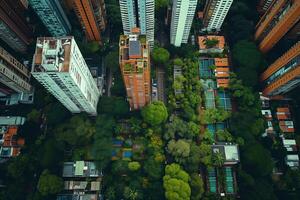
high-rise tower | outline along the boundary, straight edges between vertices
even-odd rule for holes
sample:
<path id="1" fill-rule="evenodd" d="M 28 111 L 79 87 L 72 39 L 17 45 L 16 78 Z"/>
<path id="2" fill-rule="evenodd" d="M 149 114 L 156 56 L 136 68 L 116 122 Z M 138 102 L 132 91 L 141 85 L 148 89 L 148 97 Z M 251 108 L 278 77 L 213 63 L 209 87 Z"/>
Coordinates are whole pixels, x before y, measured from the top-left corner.
<path id="1" fill-rule="evenodd" d="M 150 46 L 154 46 L 154 25 L 155 1 L 153 0 L 120 0 L 120 6 L 123 28 L 123 30 L 125 35 L 129 35 L 130 34 L 132 29 L 136 27 L 140 27 L 141 34 L 146 35 Z"/>
<path id="2" fill-rule="evenodd" d="M 96 41 L 101 42 L 101 32 L 105 30 L 106 26 L 106 12 L 105 7 L 104 0 L 73 0 L 73 6 L 75 10 L 77 16 L 85 33 L 87 40 L 92 41 Z"/>
<path id="3" fill-rule="evenodd" d="M 41 20 L 52 36 L 63 36 L 67 35 L 70 31 L 71 30 L 71 26 L 69 22 L 59 1 L 60 0 L 29 0 L 30 5 L 34 10 L 37 14 Z"/>
<path id="4" fill-rule="evenodd" d="M 171 44 L 175 45 L 176 46 L 181 46 L 182 43 L 187 43 L 191 27 L 195 12 L 197 4 L 197 0 L 174 0 L 173 3 L 172 14 L 171 27 L 170 38 Z"/>
<path id="5" fill-rule="evenodd" d="M 29 82 L 30 80 L 30 73 L 27 67 L 21 63 L 15 58 L 5 50 L 1 47 L 0 48 L 0 94 L 1 100 L 5 100 L 7 103 L 5 104 L 11 104 L 18 103 L 18 101 L 31 101 L 25 97 L 29 97 L 29 94 L 33 95 L 32 94 L 32 87 Z M 14 97 L 11 99 L 12 95 Z"/>
<path id="6" fill-rule="evenodd" d="M 93 115 L 97 115 L 97 104 L 100 93 L 86 63 L 73 37 L 69 36 L 64 37 L 48 38 L 38 38 L 35 52 L 33 60 L 32 75 L 72 113 L 78 113 L 83 111 Z"/>
<path id="7" fill-rule="evenodd" d="M 300 42 L 299 42 L 279 58 L 271 65 L 264 72 L 261 77 L 261 81 L 263 81 L 265 87 L 263 91 L 263 94 L 268 96 L 281 95 L 287 92 L 300 85 Z"/>
<path id="8" fill-rule="evenodd" d="M 25 53 L 28 46 L 32 40 L 32 30 L 28 25 L 25 19 L 24 13 L 26 8 L 26 1 L 14 0 L 7 1 L 5 0 L 0 0 L 0 38 L 5 42 L 13 49 L 18 52 Z"/>
<path id="9" fill-rule="evenodd" d="M 147 40 L 145 35 L 140 35 L 140 30 L 135 27 L 129 35 L 121 35 L 119 44 L 120 48 L 120 60 L 120 66 L 124 81 L 126 89 L 127 96 L 131 109 L 139 109 L 146 105 L 146 104 L 150 102 L 151 91 L 150 88 L 150 51 Z"/>
<path id="10" fill-rule="evenodd" d="M 264 53 L 268 52 L 282 37 L 300 21 L 300 0 L 276 0 L 272 5 L 261 18 L 256 27 L 255 40 L 258 41 L 260 50 Z"/>
<path id="11" fill-rule="evenodd" d="M 210 31 L 220 31 L 221 27 L 228 12 L 232 4 L 233 0 L 207 0 L 206 3 L 204 11 L 204 18 L 203 22 L 204 26 L 203 30 Z"/>

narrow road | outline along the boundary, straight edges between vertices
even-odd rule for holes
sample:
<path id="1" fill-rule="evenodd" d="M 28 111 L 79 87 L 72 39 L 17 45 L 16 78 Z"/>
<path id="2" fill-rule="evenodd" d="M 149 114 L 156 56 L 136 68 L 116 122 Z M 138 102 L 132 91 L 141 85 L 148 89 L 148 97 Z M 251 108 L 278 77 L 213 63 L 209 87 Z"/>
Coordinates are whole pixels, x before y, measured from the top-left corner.
<path id="1" fill-rule="evenodd" d="M 166 103 L 165 84 L 164 80 L 165 78 L 165 73 L 164 69 L 163 69 L 159 67 L 156 68 L 157 85 L 158 100 L 162 101 L 162 102 Z"/>
<path id="2" fill-rule="evenodd" d="M 108 69 L 109 73 L 108 72 L 107 83 L 107 96 L 111 96 L 111 92 L 110 89 L 111 91 L 112 81 L 112 74 L 110 69 Z"/>

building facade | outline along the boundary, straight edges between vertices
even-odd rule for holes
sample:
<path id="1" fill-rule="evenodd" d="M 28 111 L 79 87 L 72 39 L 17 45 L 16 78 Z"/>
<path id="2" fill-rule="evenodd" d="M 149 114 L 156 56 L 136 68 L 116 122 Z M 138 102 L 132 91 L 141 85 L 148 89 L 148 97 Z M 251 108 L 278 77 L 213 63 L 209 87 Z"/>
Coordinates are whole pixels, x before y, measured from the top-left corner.
<path id="1" fill-rule="evenodd" d="M 203 30 L 208 31 L 220 31 L 221 27 L 228 12 L 233 2 L 233 0 L 207 0 L 206 3 L 204 11 L 204 15 L 203 22 L 204 26 Z"/>
<path id="2" fill-rule="evenodd" d="M 104 0 L 94 0 L 86 1 L 78 0 L 74 0 L 73 2 L 73 6 L 76 14 L 78 18 L 85 33 L 87 40 L 92 41 L 96 41 L 101 42 L 101 32 L 105 30 L 106 26 L 106 12 L 105 7 Z"/>
<path id="3" fill-rule="evenodd" d="M 139 30 L 135 30 L 129 35 L 124 35 L 120 36 L 120 44 L 119 42 L 120 50 L 120 60 L 120 66 L 126 88 L 127 98 L 129 102 L 131 109 L 139 109 L 141 108 L 150 102 L 151 93 L 150 74 L 150 51 L 149 47 L 148 42 L 145 35 L 140 35 Z"/>
<path id="4" fill-rule="evenodd" d="M 100 93 L 84 59 L 73 37 L 69 36 L 70 37 L 44 38 L 38 38 L 35 52 L 33 60 L 32 75 L 72 113 L 87 112 L 88 114 L 95 115 L 97 114 L 97 105 Z"/>
<path id="5" fill-rule="evenodd" d="M 299 22 L 300 18 L 300 0 L 277 0 L 272 5 L 262 17 L 256 26 L 255 40 L 259 43 L 260 50 L 264 53 L 268 52 L 272 47 L 276 45 L 279 40 L 292 28 Z"/>
<path id="6" fill-rule="evenodd" d="M 71 30 L 71 26 L 69 22 L 59 1 L 60 0 L 29 0 L 30 5 L 37 14 L 49 32 L 52 36 L 63 36 L 67 35 L 70 31 Z"/>
<path id="7" fill-rule="evenodd" d="M 146 35 L 150 46 L 154 46 L 154 25 L 155 1 L 153 0 L 120 0 L 120 7 L 123 27 L 124 35 L 128 35 L 130 34 L 132 29 L 136 27 L 140 27 L 141 34 Z"/>
<path id="8" fill-rule="evenodd" d="M 292 48 L 279 58 L 271 65 L 267 69 L 261 76 L 261 80 L 264 84 L 265 87 L 262 93 L 267 96 L 281 95 L 291 90 L 296 87 L 300 85 L 300 42 L 296 43 Z"/>
<path id="9" fill-rule="evenodd" d="M 24 12 L 26 8 L 22 2 L 22 1 L 18 0 L 14 0 L 8 1 L 4 0 L 0 0 L 0 38 L 5 42 L 13 49 L 18 52 L 25 53 L 27 48 L 27 44 L 28 46 L 32 40 L 32 31 L 31 29 L 26 22 Z"/>
<path id="10" fill-rule="evenodd" d="M 275 0 L 260 0 L 258 6 L 258 11 L 259 13 L 263 13 L 267 11 Z"/>
<path id="11" fill-rule="evenodd" d="M 174 0 L 173 2 L 172 13 L 171 26 L 170 39 L 172 45 L 180 47 L 182 43 L 187 43 L 190 31 L 194 16 L 197 4 L 197 0 Z"/>
<path id="12" fill-rule="evenodd" d="M 0 116 L 0 163 L 5 161 L 12 157 L 17 157 L 20 153 L 21 149 L 25 143 L 25 139 L 18 137 L 18 130 L 19 126 L 23 125 L 26 119 L 24 117 L 16 116 Z"/>
<path id="13" fill-rule="evenodd" d="M 0 101 L 4 101 L 6 105 L 16 104 L 20 102 L 27 103 L 32 103 L 33 99 L 33 89 L 30 83 L 30 73 L 27 67 L 19 62 L 19 61 L 1 47 L 0 48 Z"/>

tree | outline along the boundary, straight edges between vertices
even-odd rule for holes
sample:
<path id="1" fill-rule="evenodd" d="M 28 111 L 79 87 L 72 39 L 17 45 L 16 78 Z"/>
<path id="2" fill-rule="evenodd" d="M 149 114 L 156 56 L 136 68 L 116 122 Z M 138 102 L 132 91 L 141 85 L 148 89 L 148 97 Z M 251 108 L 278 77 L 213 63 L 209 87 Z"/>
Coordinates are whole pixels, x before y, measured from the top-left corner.
<path id="1" fill-rule="evenodd" d="M 244 82 L 247 86 L 255 86 L 258 82 L 258 76 L 257 72 L 260 67 L 262 63 L 262 56 L 255 44 L 255 43 L 244 40 L 238 42 L 234 45 L 232 55 L 233 53 L 233 59 L 236 67 L 237 66 L 238 66 L 237 70 L 237 74 Z"/>
<path id="2" fill-rule="evenodd" d="M 141 113 L 144 120 L 146 122 L 153 126 L 155 126 L 159 125 L 167 120 L 168 114 L 167 110 L 163 102 L 159 101 L 155 101 L 143 108 Z"/>
<path id="3" fill-rule="evenodd" d="M 165 171 L 165 175 L 163 178 L 163 184 L 165 191 L 165 195 L 166 199 L 171 200 L 186 200 L 190 199 L 191 191 L 191 189 L 188 183 L 190 178 L 188 174 L 183 170 L 181 168 L 178 164 L 172 163 L 174 164 L 168 165 L 166 166 Z"/>
<path id="4" fill-rule="evenodd" d="M 155 6 L 156 10 L 163 9 L 161 8 L 166 8 L 169 4 L 170 3 L 169 0 L 155 0 Z"/>
<path id="5" fill-rule="evenodd" d="M 257 143 L 253 143 L 246 146 L 243 152 L 241 160 L 243 164 L 253 176 L 257 177 L 270 175 L 272 172 L 274 165 L 270 152 L 264 148 L 261 144 Z"/>
<path id="6" fill-rule="evenodd" d="M 58 126 L 55 130 L 55 136 L 57 140 L 66 142 L 67 144 L 72 145 L 80 145 L 87 144 L 92 136 L 95 132 L 95 128 L 87 117 L 88 116 L 82 115 L 77 115 L 73 117 L 69 120 L 69 121 Z"/>
<path id="7" fill-rule="evenodd" d="M 29 113 L 27 115 L 27 119 L 36 123 L 39 121 L 41 114 L 41 112 L 35 109 L 34 109 Z"/>
<path id="8" fill-rule="evenodd" d="M 114 187 L 111 186 L 109 187 L 105 190 L 105 193 L 106 199 L 113 200 L 117 199 L 116 198 L 116 192 Z"/>
<path id="9" fill-rule="evenodd" d="M 224 162 L 225 162 L 225 158 L 222 153 L 218 152 L 214 152 L 212 157 L 212 161 L 214 166 L 219 167 L 223 166 Z"/>
<path id="10" fill-rule="evenodd" d="M 102 114 L 112 115 L 118 117 L 126 115 L 129 111 L 129 106 L 128 104 L 123 97 L 118 97 L 112 96 L 110 97 L 106 96 L 102 96 L 99 101 L 97 108 L 98 112 Z"/>
<path id="11" fill-rule="evenodd" d="M 134 200 L 138 199 L 139 194 L 137 190 L 135 189 L 133 189 L 129 187 L 125 187 L 124 189 L 124 193 L 123 194 L 125 198 L 126 199 L 130 200 Z"/>
<path id="12" fill-rule="evenodd" d="M 95 41 L 92 41 L 86 44 L 86 49 L 87 49 L 89 53 L 97 53 L 95 52 L 99 51 L 100 47 L 99 42 Z"/>
<path id="13" fill-rule="evenodd" d="M 41 175 L 38 182 L 38 189 L 41 194 L 45 196 L 51 194 L 56 194 L 59 192 L 63 190 L 63 182 L 62 178 L 59 177 L 51 174 L 50 173 L 48 170 L 44 170 Z"/>
<path id="14" fill-rule="evenodd" d="M 199 145 L 200 151 L 201 153 L 199 154 L 200 160 L 201 163 L 208 167 L 212 165 L 212 153 L 211 146 L 207 144 L 201 143 L 200 147 Z"/>
<path id="15" fill-rule="evenodd" d="M 190 172 L 198 172 L 199 168 L 199 165 L 201 161 L 201 159 L 199 155 L 202 153 L 200 147 L 194 142 L 192 142 L 190 146 L 190 155 L 189 155 L 187 163 L 185 165 L 185 169 Z"/>
<path id="16" fill-rule="evenodd" d="M 97 166 L 100 170 L 104 169 L 111 159 L 112 147 L 112 136 L 115 125 L 115 123 L 114 119 L 108 116 L 104 115 L 99 115 L 96 120 L 96 132 L 93 138 L 92 153 L 93 157 L 95 160 Z"/>
<path id="17" fill-rule="evenodd" d="M 191 200 L 197 200 L 201 199 L 201 198 L 205 191 L 204 186 L 203 180 L 202 179 L 200 175 L 196 173 L 192 173 L 194 174 L 191 174 L 190 184 L 191 188 L 191 195 L 192 193 L 191 198 Z"/>
<path id="18" fill-rule="evenodd" d="M 111 166 L 112 173 L 117 175 L 121 175 L 125 174 L 128 170 L 128 161 L 121 160 L 117 160 L 112 162 L 112 168 Z"/>
<path id="19" fill-rule="evenodd" d="M 139 170 L 141 166 L 139 162 L 133 161 L 134 162 L 129 162 L 128 165 L 128 169 L 132 171 L 136 171 Z"/>
<path id="20" fill-rule="evenodd" d="M 167 149 L 170 154 L 173 155 L 176 161 L 176 162 L 180 163 L 184 163 L 190 154 L 190 143 L 185 140 L 180 139 L 180 140 L 177 141 L 173 140 L 169 141 L 168 146 L 167 144 Z"/>
<path id="21" fill-rule="evenodd" d="M 170 57 L 170 55 L 168 51 L 166 49 L 162 48 L 154 48 L 153 53 L 152 51 L 152 56 L 154 63 L 161 65 L 166 64 L 168 61 Z"/>
<path id="22" fill-rule="evenodd" d="M 148 175 L 150 179 L 158 180 L 162 177 L 163 167 L 162 169 L 162 164 L 159 162 L 155 161 L 155 160 L 152 156 L 150 157 L 145 161 L 144 165 L 144 169 L 145 171 Z"/>
<path id="23" fill-rule="evenodd" d="M 113 74 L 114 73 L 119 69 L 119 52 L 117 51 L 112 51 L 110 52 L 105 56 L 104 61 L 105 66 L 109 68 Z"/>

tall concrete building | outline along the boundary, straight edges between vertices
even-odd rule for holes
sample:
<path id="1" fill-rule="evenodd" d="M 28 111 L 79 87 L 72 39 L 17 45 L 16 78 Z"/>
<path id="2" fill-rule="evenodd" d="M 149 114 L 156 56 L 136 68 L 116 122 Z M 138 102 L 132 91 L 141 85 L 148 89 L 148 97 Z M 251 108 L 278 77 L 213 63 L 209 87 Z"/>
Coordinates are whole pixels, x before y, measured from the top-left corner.
<path id="1" fill-rule="evenodd" d="M 26 9 L 26 1 L 14 0 L 6 1 L 8 0 L 0 0 L 0 38 L 5 42 L 13 49 L 18 52 L 25 53 L 28 46 L 32 40 L 32 30 L 28 25 L 26 21 L 24 13 Z"/>
<path id="2" fill-rule="evenodd" d="M 220 31 L 221 27 L 228 12 L 233 2 L 233 0 L 207 0 L 205 5 L 203 21 L 204 26 L 203 30 L 210 31 Z"/>
<path id="3" fill-rule="evenodd" d="M 261 76 L 261 80 L 264 84 L 265 88 L 264 87 L 263 94 L 267 96 L 281 95 L 287 92 L 300 85 L 300 42 L 295 45 L 288 51 L 279 58 L 271 65 L 267 69 Z"/>
<path id="4" fill-rule="evenodd" d="M 101 42 L 101 32 L 105 30 L 106 26 L 106 12 L 105 7 L 104 0 L 91 0 L 87 1 L 77 0 L 73 0 L 73 6 L 77 16 L 85 33 L 86 37 L 88 41 L 96 41 Z"/>
<path id="5" fill-rule="evenodd" d="M 148 42 L 145 35 L 140 35 L 140 30 L 135 27 L 129 35 L 121 35 L 119 44 L 120 48 L 119 56 L 120 54 L 120 66 L 126 88 L 127 98 L 129 102 L 131 109 L 139 109 L 146 105 L 146 104 L 150 102 L 151 91 L 150 88 L 150 51 L 149 47 Z"/>
<path id="6" fill-rule="evenodd" d="M 15 58 L 0 46 L 0 100 L 7 102 L 4 104 L 8 105 L 15 104 L 19 103 L 19 101 L 28 102 L 32 101 L 32 91 L 32 87 L 29 82 L 30 80 L 30 73 L 27 67 L 21 63 Z"/>
<path id="7" fill-rule="evenodd" d="M 277 1 L 275 0 L 260 0 L 257 8 L 259 13 L 263 13 L 262 14 L 264 13 L 269 9 L 273 2 Z"/>
<path id="8" fill-rule="evenodd" d="M 69 22 L 59 1 L 60 0 L 29 0 L 30 5 L 37 14 L 41 20 L 52 36 L 63 36 L 67 35 L 70 31 L 71 30 L 71 26 Z"/>
<path id="9" fill-rule="evenodd" d="M 283 36 L 299 22 L 300 18 L 300 0 L 276 0 L 272 5 L 261 18 L 256 27 L 255 39 L 259 44 L 260 50 L 264 53 L 268 52 Z"/>
<path id="10" fill-rule="evenodd" d="M 120 0 L 120 6 L 123 28 L 123 30 L 125 35 L 129 35 L 130 34 L 132 29 L 136 27 L 140 27 L 141 34 L 146 35 L 150 46 L 154 46 L 154 25 L 155 17 L 154 19 L 155 7 L 155 0 Z"/>
<path id="11" fill-rule="evenodd" d="M 69 36 L 64 37 L 48 38 L 38 38 L 35 52 L 33 60 L 32 74 L 36 79 L 39 82 L 53 95 L 72 113 L 87 112 L 88 114 L 95 115 L 97 114 L 97 105 L 100 93 L 84 59 L 73 37 Z"/>
<path id="12" fill-rule="evenodd" d="M 197 0 L 174 0 L 173 3 L 172 12 L 171 27 L 170 38 L 171 44 L 175 45 L 176 46 L 181 46 L 182 43 L 187 43 L 191 27 L 195 12 L 197 4 Z"/>

